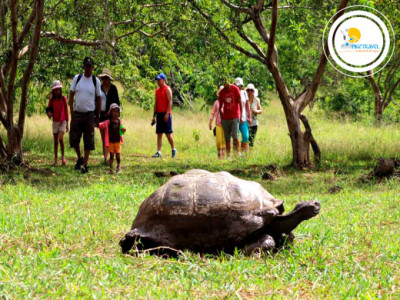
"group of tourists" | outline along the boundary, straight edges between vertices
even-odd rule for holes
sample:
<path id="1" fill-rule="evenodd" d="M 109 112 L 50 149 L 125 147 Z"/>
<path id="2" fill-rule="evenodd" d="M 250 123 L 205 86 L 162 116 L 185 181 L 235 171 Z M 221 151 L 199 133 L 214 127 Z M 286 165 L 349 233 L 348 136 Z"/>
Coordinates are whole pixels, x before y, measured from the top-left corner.
<path id="1" fill-rule="evenodd" d="M 216 121 L 216 125 L 214 129 L 214 134 L 216 137 L 216 143 L 219 158 L 224 158 L 226 149 L 227 156 L 230 157 L 231 149 L 231 137 L 233 140 L 233 146 L 236 156 L 239 152 L 239 131 L 242 137 L 241 144 L 241 152 L 247 155 L 249 150 L 249 146 L 253 148 L 258 125 L 257 115 L 262 114 L 262 109 L 258 95 L 258 91 L 253 84 L 249 84 L 244 89 L 243 78 L 236 78 L 234 84 L 231 84 L 228 79 L 224 79 L 224 85 L 219 88 L 218 94 L 218 98 L 215 102 L 210 116 L 209 125 L 209 129 L 212 130 L 212 125 L 214 118 Z"/>
<path id="2" fill-rule="evenodd" d="M 83 73 L 75 76 L 70 87 L 69 102 L 62 92 L 62 86 L 59 80 L 54 81 L 51 88 L 51 96 L 46 109 L 47 116 L 53 120 L 52 128 L 54 141 L 54 159 L 53 166 L 58 165 L 58 147 L 61 147 L 61 164 L 66 166 L 64 139 L 65 133 L 69 131 L 69 146 L 75 150 L 77 157 L 75 169 L 87 174 L 90 152 L 95 149 L 95 127 L 99 128 L 103 147 L 104 164 L 109 166 L 109 172 L 113 174 L 114 155 L 117 161 L 116 172 L 121 172 L 121 147 L 126 129 L 120 118 L 121 109 L 117 86 L 112 83 L 113 79 L 110 70 L 106 68 L 97 77 L 93 75 L 94 63 L 93 59 L 86 56 L 83 62 Z M 218 91 L 218 99 L 214 104 L 210 117 L 209 128 L 212 129 L 213 120 L 216 119 L 215 133 L 219 158 L 225 158 L 225 149 L 229 158 L 231 151 L 231 137 L 233 141 L 233 147 L 236 155 L 239 151 L 239 130 L 242 136 L 241 151 L 246 154 L 251 146 L 253 147 L 258 124 L 256 116 L 262 112 L 257 90 L 253 84 L 248 84 L 245 90 L 242 78 L 237 78 L 234 84 L 230 84 L 227 79 Z M 173 97 L 171 88 L 166 84 L 167 76 L 161 72 L 156 78 L 158 86 L 155 92 L 155 101 L 151 125 L 156 125 L 157 143 L 157 152 L 151 157 L 162 158 L 162 140 L 164 133 L 172 149 L 172 159 L 178 155 L 174 144 L 172 124 L 172 107 Z M 83 155 L 82 155 L 80 143 L 83 136 Z"/>
<path id="3" fill-rule="evenodd" d="M 121 172 L 121 146 L 126 129 L 120 118 L 121 107 L 117 87 L 112 83 L 113 79 L 110 70 L 106 68 L 97 77 L 93 75 L 94 63 L 93 59 L 86 56 L 83 62 L 83 73 L 75 76 L 70 87 L 69 102 L 62 92 L 62 86 L 59 80 L 54 81 L 51 88 L 51 95 L 46 110 L 47 116 L 53 119 L 54 155 L 53 167 L 58 164 L 58 147 L 61 147 L 61 164 L 66 165 L 64 141 L 64 134 L 69 131 L 69 145 L 75 150 L 77 157 L 75 169 L 87 174 L 90 152 L 95 149 L 95 127 L 99 128 L 102 140 L 104 164 L 109 165 L 109 173 L 113 173 L 114 155 L 117 161 L 116 172 Z M 156 124 L 157 142 L 157 153 L 152 157 L 161 157 L 162 137 L 165 134 L 172 148 L 172 158 L 176 157 L 177 151 L 174 146 L 172 124 L 172 90 L 166 83 L 166 77 L 162 72 L 156 78 L 159 87 L 157 88 L 152 125 Z M 84 156 L 81 151 L 80 144 L 83 136 Z M 70 120 L 70 131 L 68 125 Z M 72 119 L 69 120 L 69 113 Z"/>

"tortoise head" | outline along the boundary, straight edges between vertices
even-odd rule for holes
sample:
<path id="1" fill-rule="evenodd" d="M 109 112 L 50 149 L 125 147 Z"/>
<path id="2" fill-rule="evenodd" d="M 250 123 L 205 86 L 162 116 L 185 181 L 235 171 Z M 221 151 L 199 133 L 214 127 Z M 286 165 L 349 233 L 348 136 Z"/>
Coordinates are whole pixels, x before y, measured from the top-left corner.
<path id="1" fill-rule="evenodd" d="M 313 201 L 307 201 L 298 203 L 295 207 L 293 211 L 298 213 L 302 216 L 303 220 L 307 220 L 315 216 L 319 213 L 321 206 L 319 202 L 315 200 Z"/>

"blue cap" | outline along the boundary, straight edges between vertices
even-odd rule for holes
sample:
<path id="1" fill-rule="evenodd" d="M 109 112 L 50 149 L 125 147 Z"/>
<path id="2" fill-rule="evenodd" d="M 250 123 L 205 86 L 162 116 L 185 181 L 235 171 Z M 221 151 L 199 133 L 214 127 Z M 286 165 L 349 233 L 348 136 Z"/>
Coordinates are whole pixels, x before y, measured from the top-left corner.
<path id="1" fill-rule="evenodd" d="M 166 80 L 166 78 L 167 78 L 165 74 L 161 73 L 156 77 L 156 80 L 160 80 L 161 79 Z"/>

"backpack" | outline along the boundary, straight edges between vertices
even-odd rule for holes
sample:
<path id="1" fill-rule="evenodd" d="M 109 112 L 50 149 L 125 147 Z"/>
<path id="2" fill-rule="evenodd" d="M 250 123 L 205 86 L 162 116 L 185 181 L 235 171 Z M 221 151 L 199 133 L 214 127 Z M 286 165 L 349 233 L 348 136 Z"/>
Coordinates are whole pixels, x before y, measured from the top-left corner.
<path id="1" fill-rule="evenodd" d="M 96 78 L 93 74 L 92 77 L 93 84 L 95 88 L 95 96 L 94 100 L 96 104 L 96 95 L 97 83 Z M 77 86 L 83 75 L 82 73 L 80 74 L 79 74 L 77 79 L 75 87 Z"/>

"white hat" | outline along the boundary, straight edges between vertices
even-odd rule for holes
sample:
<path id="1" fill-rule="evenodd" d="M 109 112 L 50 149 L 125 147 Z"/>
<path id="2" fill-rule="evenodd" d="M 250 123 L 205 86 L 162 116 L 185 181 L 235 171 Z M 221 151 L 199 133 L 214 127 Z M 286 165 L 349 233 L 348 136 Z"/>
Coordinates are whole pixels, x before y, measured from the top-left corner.
<path id="1" fill-rule="evenodd" d="M 243 86 L 244 84 L 243 83 L 243 79 L 239 77 L 237 79 L 236 77 L 234 84 L 237 86 Z"/>
<path id="2" fill-rule="evenodd" d="M 258 95 L 258 89 L 255 88 L 254 84 L 247 84 L 249 85 L 245 88 L 246 92 L 248 90 L 254 90 L 254 96 L 257 97 Z"/>
<path id="3" fill-rule="evenodd" d="M 109 110 L 107 114 L 108 115 L 110 115 L 112 110 L 116 108 L 120 111 L 118 112 L 121 112 L 121 108 L 118 104 L 114 103 L 113 102 L 110 106 Z"/>
<path id="4" fill-rule="evenodd" d="M 53 90 L 58 88 L 62 88 L 61 82 L 59 80 L 55 80 L 52 84 L 51 90 L 52 89 Z"/>

